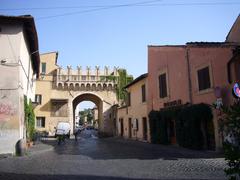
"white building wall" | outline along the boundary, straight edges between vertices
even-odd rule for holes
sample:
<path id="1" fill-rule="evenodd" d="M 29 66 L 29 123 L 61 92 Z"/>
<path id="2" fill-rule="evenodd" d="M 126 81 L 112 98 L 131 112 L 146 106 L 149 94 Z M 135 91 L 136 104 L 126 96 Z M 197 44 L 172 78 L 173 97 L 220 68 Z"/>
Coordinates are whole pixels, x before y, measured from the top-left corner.
<path id="1" fill-rule="evenodd" d="M 14 25 L 7 25 L 1 24 L 0 41 L 0 62 L 2 59 L 2 63 L 0 63 L 0 128 L 0 154 L 5 153 L 15 153 L 15 146 L 17 142 L 25 137 L 24 114 L 24 95 L 34 100 L 35 88 L 34 84 L 27 90 L 27 78 L 23 70 L 23 66 L 25 71 L 30 74 L 29 79 L 31 81 L 33 72 L 32 66 L 28 67 L 30 59 L 29 56 L 29 52 L 26 44 L 27 42 L 24 37 L 23 28 L 22 24 Z M 23 63 L 21 64 L 19 60 Z"/>
<path id="2" fill-rule="evenodd" d="M 31 53 L 27 44 L 25 43 L 27 42 L 23 32 L 20 33 L 21 38 L 21 42 L 20 55 L 19 60 L 21 65 L 20 67 L 20 71 L 21 81 L 23 85 L 23 89 L 24 95 L 26 95 L 28 99 L 31 99 L 32 101 L 33 102 L 35 98 L 35 92 L 36 76 L 33 75 L 33 70 L 31 60 Z M 36 52 L 31 52 L 34 53 Z"/>

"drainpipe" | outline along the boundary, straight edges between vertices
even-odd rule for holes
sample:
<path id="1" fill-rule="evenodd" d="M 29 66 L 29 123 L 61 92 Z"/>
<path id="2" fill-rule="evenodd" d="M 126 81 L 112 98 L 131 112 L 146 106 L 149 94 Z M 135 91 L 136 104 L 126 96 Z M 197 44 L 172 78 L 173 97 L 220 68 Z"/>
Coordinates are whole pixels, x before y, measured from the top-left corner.
<path id="1" fill-rule="evenodd" d="M 191 105 L 192 103 L 192 85 L 191 76 L 191 72 L 189 58 L 189 49 L 187 46 L 186 50 L 186 54 L 187 68 L 188 82 L 189 87 L 188 85 L 189 96 L 189 101 Z"/>

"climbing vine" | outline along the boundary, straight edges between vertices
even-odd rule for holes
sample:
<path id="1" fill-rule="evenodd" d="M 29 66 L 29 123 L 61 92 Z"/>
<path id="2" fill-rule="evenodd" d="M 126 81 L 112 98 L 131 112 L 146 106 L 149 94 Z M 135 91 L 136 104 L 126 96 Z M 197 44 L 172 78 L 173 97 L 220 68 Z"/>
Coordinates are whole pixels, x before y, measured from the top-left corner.
<path id="1" fill-rule="evenodd" d="M 176 135 L 178 144 L 181 146 L 193 149 L 202 149 L 204 145 L 203 128 L 202 130 L 201 125 L 206 123 L 207 122 L 212 120 L 213 118 L 212 112 L 210 107 L 206 104 L 200 103 L 202 104 L 198 104 L 184 107 L 179 112 L 176 119 Z"/>
<path id="2" fill-rule="evenodd" d="M 118 100 L 126 100 L 127 94 L 127 93 L 124 88 L 126 85 L 130 83 L 133 79 L 133 77 L 128 75 L 126 70 L 124 69 L 119 69 L 118 72 L 119 75 L 118 80 L 117 92 L 117 96 Z"/>
<path id="3" fill-rule="evenodd" d="M 109 81 L 113 82 L 117 82 L 116 92 L 117 98 L 118 100 L 122 100 L 125 101 L 127 96 L 127 92 L 125 91 L 124 87 L 128 84 L 133 80 L 133 77 L 127 74 L 127 73 L 126 69 L 118 69 L 118 73 L 119 75 L 118 77 L 113 75 L 103 76 L 100 78 L 100 81 L 104 81 L 108 82 Z"/>
<path id="4" fill-rule="evenodd" d="M 34 140 L 35 126 L 35 117 L 32 104 L 31 100 L 30 99 L 29 104 L 27 98 L 28 97 L 24 96 L 24 109 L 25 119 L 27 138 L 28 140 L 32 141 Z"/>

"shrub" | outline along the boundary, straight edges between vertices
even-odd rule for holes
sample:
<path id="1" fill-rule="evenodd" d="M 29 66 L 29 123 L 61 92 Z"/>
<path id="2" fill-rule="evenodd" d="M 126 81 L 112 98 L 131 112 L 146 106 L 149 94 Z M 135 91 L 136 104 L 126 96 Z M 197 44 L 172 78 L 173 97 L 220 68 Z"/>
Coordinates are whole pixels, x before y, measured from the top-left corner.
<path id="1" fill-rule="evenodd" d="M 168 120 L 175 120 L 176 128 L 176 135 L 178 144 L 181 146 L 193 149 L 203 149 L 204 143 L 203 134 L 201 128 L 201 123 L 203 123 L 212 120 L 213 117 L 211 109 L 208 105 L 204 104 L 195 104 L 197 105 L 184 106 L 180 106 L 171 108 L 163 109 L 159 111 L 151 111 L 149 114 L 150 131 L 151 139 L 151 143 L 169 144 L 170 140 L 168 136 Z"/>
<path id="2" fill-rule="evenodd" d="M 240 102 L 238 101 L 231 106 L 229 107 L 222 107 L 221 111 L 223 112 L 223 118 L 220 119 L 222 129 L 221 127 L 220 132 L 221 130 L 224 135 L 231 137 L 228 139 L 227 138 L 223 144 L 223 146 L 225 159 L 227 162 L 228 166 L 229 167 L 225 169 L 225 173 L 226 173 L 230 180 L 235 180 L 240 179 Z"/>

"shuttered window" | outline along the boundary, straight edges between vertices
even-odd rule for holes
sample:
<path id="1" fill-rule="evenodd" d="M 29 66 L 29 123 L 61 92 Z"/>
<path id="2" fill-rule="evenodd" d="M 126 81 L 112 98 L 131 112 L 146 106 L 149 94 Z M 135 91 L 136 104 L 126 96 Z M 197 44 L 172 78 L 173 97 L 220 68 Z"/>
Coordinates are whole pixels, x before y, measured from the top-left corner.
<path id="1" fill-rule="evenodd" d="M 210 76 L 209 71 L 209 67 L 204 67 L 206 68 L 203 68 L 197 71 L 198 77 L 198 83 L 199 91 L 207 89 L 209 89 L 211 86 Z"/>
<path id="2" fill-rule="evenodd" d="M 167 86 L 166 73 L 162 74 L 159 76 L 159 97 L 162 98 L 167 97 Z"/>
<path id="3" fill-rule="evenodd" d="M 146 88 L 145 84 L 143 85 L 142 86 L 142 102 L 145 102 L 146 100 Z"/>
<path id="4" fill-rule="evenodd" d="M 46 63 L 42 63 L 41 66 L 42 64 L 42 72 L 40 73 L 45 74 L 46 74 Z"/>

